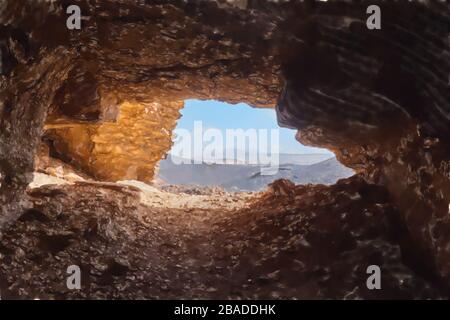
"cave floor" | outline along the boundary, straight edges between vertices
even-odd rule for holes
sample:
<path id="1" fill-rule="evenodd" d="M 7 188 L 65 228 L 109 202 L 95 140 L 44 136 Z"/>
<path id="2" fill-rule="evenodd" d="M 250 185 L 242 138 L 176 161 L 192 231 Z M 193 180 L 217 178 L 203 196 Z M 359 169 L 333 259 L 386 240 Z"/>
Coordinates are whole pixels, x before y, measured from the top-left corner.
<path id="1" fill-rule="evenodd" d="M 342 180 L 333 186 L 316 185 L 295 186 L 287 181 L 279 180 L 262 193 L 228 193 L 211 190 L 202 194 L 190 194 L 174 191 L 164 191 L 121 184 L 85 182 L 37 186 L 29 190 L 34 205 L 4 235 L 0 244 L 0 287 L 2 299 L 168 299 L 172 298 L 215 299 L 319 299 L 438 298 L 442 296 L 433 283 L 422 278 L 402 262 L 400 248 L 396 241 L 396 230 L 390 219 L 396 212 L 383 190 L 367 184 L 357 177 Z M 378 264 L 382 270 L 382 290 L 369 290 L 366 285 L 367 265 Z M 81 290 L 71 290 L 66 287 L 67 269 L 72 264 L 81 268 Z"/>

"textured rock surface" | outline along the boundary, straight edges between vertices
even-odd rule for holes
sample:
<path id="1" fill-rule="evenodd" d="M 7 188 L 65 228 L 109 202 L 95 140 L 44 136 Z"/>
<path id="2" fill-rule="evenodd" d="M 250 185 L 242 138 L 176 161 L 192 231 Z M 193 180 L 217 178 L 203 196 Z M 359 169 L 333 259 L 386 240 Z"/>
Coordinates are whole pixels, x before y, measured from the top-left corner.
<path id="1" fill-rule="evenodd" d="M 175 127 L 179 114 L 178 110 L 183 106 L 183 102 L 140 104 L 127 102 L 120 105 L 120 113 L 115 122 L 107 122 L 99 124 L 47 124 L 45 138 L 55 156 L 83 170 L 91 176 L 99 180 L 109 180 L 116 181 L 124 178 L 150 182 L 154 176 L 154 169 L 165 153 L 172 146 L 171 133 Z"/>
<path id="2" fill-rule="evenodd" d="M 139 189 L 115 184 L 78 182 L 74 185 L 46 186 L 30 190 L 35 208 L 28 211 L 5 233 L 0 246 L 0 286 L 3 299 L 14 298 L 64 299 L 71 298 L 210 298 L 219 299 L 238 298 L 379 299 L 444 298 L 435 279 L 425 279 L 403 263 L 398 239 L 404 235 L 396 221 L 397 211 L 389 202 L 389 197 L 384 188 L 365 183 L 361 178 L 353 177 L 332 186 L 295 186 L 284 180 L 278 180 L 264 193 L 251 196 L 244 194 L 227 195 L 216 192 L 206 195 L 183 195 L 193 199 L 189 205 L 182 207 L 172 193 L 158 192 L 168 204 L 163 208 L 154 197 L 141 203 Z M 68 290 L 65 285 L 66 268 L 73 264 L 80 265 L 82 272 L 82 290 Z M 366 286 L 366 267 L 377 263 L 382 269 L 382 290 L 368 290 Z M 226 200 L 246 203 L 239 209 L 231 209 Z M 195 197 L 210 198 L 206 201 L 196 202 Z M 144 194 L 155 193 L 144 189 Z"/>
<path id="3" fill-rule="evenodd" d="M 40 53 L 40 61 L 29 67 L 18 68 L 7 79 L 3 76 L 0 89 L 1 112 L 0 139 L 0 196 L 1 200 L 0 215 L 0 226 L 6 225 L 20 213 L 26 201 L 25 188 L 31 180 L 34 167 L 34 158 L 41 136 L 43 123 L 53 96 L 53 87 L 64 80 L 67 75 L 67 67 L 70 60 L 70 53 L 65 50 L 59 50 L 49 53 L 44 50 Z M 65 57 L 61 58 L 64 53 Z"/>
<path id="4" fill-rule="evenodd" d="M 327 6 L 312 19 L 299 25 L 298 42 L 291 60 L 285 61 L 284 72 L 286 83 L 277 108 L 280 124 L 299 129 L 297 139 L 306 144 L 325 147 L 335 151 L 340 161 L 364 175 L 368 181 L 387 186 L 400 210 L 410 238 L 409 249 L 415 260 L 426 270 L 433 270 L 449 280 L 450 270 L 450 214 L 449 210 L 450 196 L 450 130 L 450 12 L 448 4 L 430 2 L 429 10 L 421 10 L 415 5 L 406 6 L 388 5 L 381 6 L 384 24 L 381 30 L 374 32 L 368 30 L 362 22 L 358 21 L 359 13 L 348 8 Z M 336 16 L 321 19 L 327 12 L 335 10 Z"/>

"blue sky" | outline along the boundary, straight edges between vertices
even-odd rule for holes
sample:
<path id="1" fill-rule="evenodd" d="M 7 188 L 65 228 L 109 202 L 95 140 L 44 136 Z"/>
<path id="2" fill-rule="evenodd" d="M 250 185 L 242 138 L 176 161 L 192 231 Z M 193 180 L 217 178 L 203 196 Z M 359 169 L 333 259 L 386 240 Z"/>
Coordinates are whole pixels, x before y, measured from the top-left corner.
<path id="1" fill-rule="evenodd" d="M 198 100 L 185 100 L 185 106 L 181 111 L 182 116 L 177 123 L 177 129 L 185 129 L 193 131 L 195 121 L 202 121 L 203 128 L 215 128 L 221 130 L 224 134 L 226 129 L 279 129 L 279 149 L 280 153 L 300 154 L 323 153 L 331 154 L 329 150 L 309 147 L 304 146 L 295 140 L 295 130 L 280 128 L 277 123 L 275 109 L 269 109 L 253 108 L 243 103 L 234 105 L 213 100 L 208 100 L 204 101 Z"/>

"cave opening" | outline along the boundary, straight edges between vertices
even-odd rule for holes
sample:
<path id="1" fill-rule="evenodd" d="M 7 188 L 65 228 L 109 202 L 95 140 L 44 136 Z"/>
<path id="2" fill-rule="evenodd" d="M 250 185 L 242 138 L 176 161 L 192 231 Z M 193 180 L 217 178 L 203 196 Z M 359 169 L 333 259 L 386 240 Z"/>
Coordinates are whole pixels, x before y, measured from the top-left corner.
<path id="1" fill-rule="evenodd" d="M 109 1 L 84 1 L 82 30 L 65 30 L 65 3 L 48 6 L 45 1 L 15 1 L 2 3 L 0 29 L 3 73 L 0 82 L 0 170 L 2 175 L 0 193 L 0 298 L 65 298 L 300 299 L 440 299 L 449 297 L 450 189 L 448 72 L 449 67 L 448 5 L 432 1 L 386 4 L 382 5 L 383 28 L 377 31 L 366 28 L 366 1 L 175 1 L 119 1 L 113 7 Z M 231 116 L 233 139 L 244 141 L 242 147 L 227 148 L 227 134 L 201 117 L 192 120 L 201 122 L 200 148 L 196 142 L 196 134 L 186 130 L 192 144 L 180 151 L 181 162 L 164 173 L 165 155 L 179 155 L 173 148 L 172 132 L 184 135 L 175 125 L 188 97 L 247 103 L 274 120 L 273 105 L 280 125 L 299 129 L 296 138 L 303 143 L 332 149 L 341 162 L 358 173 L 328 185 L 316 179 L 309 185 L 295 184 L 288 179 L 268 180 L 289 172 L 280 157 L 286 144 L 277 125 L 256 127 L 257 114 L 229 113 L 244 106 L 225 106 L 229 115 L 222 115 L 218 108 L 203 108 L 221 122 Z M 164 184 L 168 173 L 181 180 L 180 166 L 208 168 L 213 183 L 236 175 L 246 181 L 263 181 L 264 192 L 226 192 Z M 81 290 L 68 291 L 61 276 L 72 265 L 79 266 L 84 278 Z M 382 272 L 382 290 L 367 287 L 368 271 L 377 265 Z M 257 172 L 226 172 L 219 175 L 213 169 L 223 166 L 234 168 L 256 166 Z M 265 131 L 264 149 L 251 152 Z M 255 185 L 234 188 L 232 183 L 228 190 L 251 190 Z M 195 171 L 186 183 L 203 175 Z M 35 183 L 26 188 L 35 172 Z M 247 143 L 254 133 L 257 142 Z M 327 170 L 317 170 L 322 178 Z"/>
<path id="2" fill-rule="evenodd" d="M 216 100 L 201 100 L 191 99 L 186 100 L 179 119 L 173 133 L 173 144 L 165 159 L 160 161 L 155 183 L 161 185 L 174 185 L 208 187 L 220 187 L 227 191 L 261 191 L 270 183 L 278 179 L 287 179 L 297 184 L 333 184 L 338 180 L 352 175 L 353 171 L 340 163 L 332 152 L 326 149 L 306 146 L 295 139 L 296 131 L 278 126 L 275 109 L 269 108 L 254 108 L 245 103 L 230 104 Z"/>

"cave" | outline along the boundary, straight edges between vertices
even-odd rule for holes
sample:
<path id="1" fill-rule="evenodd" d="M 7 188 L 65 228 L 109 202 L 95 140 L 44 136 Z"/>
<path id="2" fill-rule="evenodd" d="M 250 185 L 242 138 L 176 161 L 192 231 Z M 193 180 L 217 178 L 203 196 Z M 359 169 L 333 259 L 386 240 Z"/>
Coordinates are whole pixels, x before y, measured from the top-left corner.
<path id="1" fill-rule="evenodd" d="M 2 299 L 426 299 L 448 299 L 450 280 L 450 6 L 444 1 L 271 1 L 267 0 L 167 1 L 98 0 L 48 1 L 7 0 L 0 3 L 0 293 Z M 219 190 L 160 190 L 152 186 L 159 163 L 172 148 L 172 135 L 186 99 L 217 100 L 233 104 L 245 103 L 255 108 L 275 108 L 278 125 L 296 131 L 296 139 L 304 145 L 331 150 L 342 164 L 356 173 L 329 185 L 319 184 L 300 185 L 286 179 L 275 180 L 262 192 L 233 194 Z M 378 5 L 382 13 L 381 29 L 367 28 L 367 6 Z M 66 287 L 67 269 L 75 265 L 81 272 L 81 288 Z M 368 270 L 375 265 L 381 270 L 381 289 L 368 286 Z M 79 28 L 69 28 L 70 6 L 75 4 L 81 12 Z"/>

